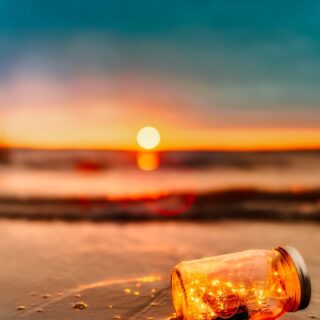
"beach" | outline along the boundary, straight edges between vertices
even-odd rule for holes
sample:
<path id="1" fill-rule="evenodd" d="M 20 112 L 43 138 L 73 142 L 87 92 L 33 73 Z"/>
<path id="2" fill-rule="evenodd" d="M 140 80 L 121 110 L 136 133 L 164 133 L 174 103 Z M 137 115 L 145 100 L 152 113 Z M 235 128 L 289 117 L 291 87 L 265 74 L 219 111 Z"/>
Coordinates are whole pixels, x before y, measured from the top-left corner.
<path id="1" fill-rule="evenodd" d="M 139 222 L 130 223 L 108 222 L 79 222 L 10 220 L 2 219 L 0 223 L 0 266 L 0 286 L 1 290 L 0 319 L 43 319 L 50 320 L 95 319 L 99 320 L 116 319 L 167 319 L 173 312 L 170 295 L 170 271 L 179 261 L 234 252 L 254 248 L 271 248 L 281 245 L 290 245 L 296 247 L 304 257 L 311 274 L 312 288 L 312 299 L 308 309 L 295 313 L 283 315 L 283 319 L 295 319 L 320 318 L 320 285 L 319 280 L 320 225 L 309 222 L 236 221 L 206 222 Z"/>
<path id="2" fill-rule="evenodd" d="M 312 299 L 306 310 L 281 315 L 284 320 L 320 319 L 320 1 L 198 1 L 116 1 L 30 1 L 0 0 L 0 320 L 185 320 L 253 320 L 270 320 L 287 310 L 304 306 L 309 299 L 309 280 L 300 256 L 284 246 L 295 247 L 305 260 L 311 275 Z M 174 269 L 180 262 L 244 251 L 253 249 L 271 250 L 250 252 L 216 260 L 213 267 L 191 263 Z M 174 293 L 175 315 L 171 295 L 171 278 Z"/>

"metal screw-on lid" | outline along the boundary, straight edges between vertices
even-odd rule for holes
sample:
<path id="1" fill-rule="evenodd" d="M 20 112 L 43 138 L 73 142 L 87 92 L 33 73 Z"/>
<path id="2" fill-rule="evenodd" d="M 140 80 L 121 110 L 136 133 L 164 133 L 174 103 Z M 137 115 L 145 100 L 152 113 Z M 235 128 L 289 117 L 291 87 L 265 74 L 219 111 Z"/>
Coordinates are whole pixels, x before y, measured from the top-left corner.
<path id="1" fill-rule="evenodd" d="M 286 247 L 282 247 L 278 248 L 281 250 L 281 249 L 285 251 L 289 256 L 294 264 L 298 273 L 301 289 L 301 299 L 300 304 L 298 308 L 298 310 L 305 309 L 309 304 L 311 297 L 311 285 L 310 276 L 306 265 L 300 253 L 295 248 L 288 246 L 284 246 Z"/>

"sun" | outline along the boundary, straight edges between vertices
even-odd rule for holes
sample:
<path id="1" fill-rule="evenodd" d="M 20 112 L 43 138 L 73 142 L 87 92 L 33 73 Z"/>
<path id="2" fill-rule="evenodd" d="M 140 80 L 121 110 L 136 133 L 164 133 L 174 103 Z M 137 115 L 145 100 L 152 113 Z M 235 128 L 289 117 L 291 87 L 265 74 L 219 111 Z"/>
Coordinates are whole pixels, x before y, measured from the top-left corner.
<path id="1" fill-rule="evenodd" d="M 150 150 L 155 148 L 159 145 L 161 138 L 159 131 L 156 128 L 149 126 L 140 129 L 137 134 L 137 141 L 138 143 L 142 148 Z"/>

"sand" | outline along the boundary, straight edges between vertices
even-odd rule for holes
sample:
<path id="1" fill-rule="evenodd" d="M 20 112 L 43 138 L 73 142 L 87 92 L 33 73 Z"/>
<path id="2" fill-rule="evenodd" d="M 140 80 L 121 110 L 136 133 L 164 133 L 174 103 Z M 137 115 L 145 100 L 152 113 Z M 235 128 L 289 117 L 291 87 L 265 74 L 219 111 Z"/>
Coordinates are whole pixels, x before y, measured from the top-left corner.
<path id="1" fill-rule="evenodd" d="M 170 299 L 169 284 L 169 277 L 172 267 L 181 260 L 210 256 L 253 248 L 270 248 L 280 245 L 293 245 L 304 255 L 311 274 L 313 289 L 312 301 L 308 309 L 297 313 L 284 315 L 282 319 L 303 319 L 315 317 L 320 318 L 320 225 L 308 223 L 262 222 L 214 222 L 208 223 L 172 222 L 127 223 L 129 224 L 79 222 L 78 223 L 12 220 L 0 220 L 0 319 L 41 319 L 52 320 L 93 319 L 97 320 L 118 319 L 167 319 L 173 312 Z M 86 307 L 80 310 L 73 307 Z"/>

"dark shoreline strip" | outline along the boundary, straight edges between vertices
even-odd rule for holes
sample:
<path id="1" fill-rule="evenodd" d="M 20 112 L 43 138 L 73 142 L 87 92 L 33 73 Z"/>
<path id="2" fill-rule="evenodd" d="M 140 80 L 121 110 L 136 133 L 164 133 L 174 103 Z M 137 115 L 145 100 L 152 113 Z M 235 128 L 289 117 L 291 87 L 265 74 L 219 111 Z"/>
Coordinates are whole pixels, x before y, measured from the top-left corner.
<path id="1" fill-rule="evenodd" d="M 179 208 L 184 206 L 184 201 L 190 195 L 180 194 L 174 194 L 167 196 L 160 196 L 156 198 L 147 198 L 114 200 L 98 198 L 40 199 L 35 199 L 0 198 L 0 218 L 40 220 L 61 220 L 74 221 L 79 220 L 128 222 L 141 221 L 165 221 L 169 220 L 184 221 L 190 220 L 201 221 L 232 219 L 257 220 L 312 221 L 320 221 L 320 190 L 294 191 L 273 192 L 249 189 L 234 189 L 193 195 L 194 201 L 183 210 L 171 211 L 166 214 L 164 208 Z"/>

